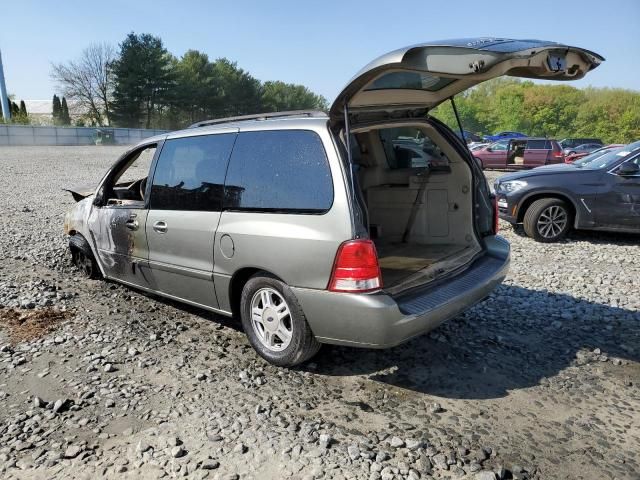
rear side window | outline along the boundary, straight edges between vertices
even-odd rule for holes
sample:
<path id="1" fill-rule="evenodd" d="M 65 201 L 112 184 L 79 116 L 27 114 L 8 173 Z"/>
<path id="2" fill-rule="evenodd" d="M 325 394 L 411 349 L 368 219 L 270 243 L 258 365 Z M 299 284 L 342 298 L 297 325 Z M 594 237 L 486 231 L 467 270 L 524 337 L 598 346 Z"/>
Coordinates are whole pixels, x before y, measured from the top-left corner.
<path id="1" fill-rule="evenodd" d="M 379 136 L 385 151 L 388 165 L 390 169 L 437 167 L 447 167 L 449 164 L 449 160 L 436 144 L 433 143 L 420 129 L 413 127 L 397 127 L 379 130 Z"/>
<path id="2" fill-rule="evenodd" d="M 321 213 L 329 210 L 333 202 L 333 187 L 330 168 L 321 139 L 315 132 L 304 130 L 279 130 L 275 131 L 241 132 L 238 136 L 229 165 L 225 186 L 225 209 L 263 211 L 273 211 L 291 213 Z"/>
<path id="3" fill-rule="evenodd" d="M 540 139 L 542 140 L 529 140 L 527 143 L 527 149 L 549 149 L 551 148 L 550 143 L 548 140 Z"/>
<path id="4" fill-rule="evenodd" d="M 156 166 L 151 192 L 150 209 L 167 210 L 214 211 L 220 211 L 222 207 L 224 188 L 224 181 L 227 163 L 237 134 L 219 134 L 166 140 Z"/>

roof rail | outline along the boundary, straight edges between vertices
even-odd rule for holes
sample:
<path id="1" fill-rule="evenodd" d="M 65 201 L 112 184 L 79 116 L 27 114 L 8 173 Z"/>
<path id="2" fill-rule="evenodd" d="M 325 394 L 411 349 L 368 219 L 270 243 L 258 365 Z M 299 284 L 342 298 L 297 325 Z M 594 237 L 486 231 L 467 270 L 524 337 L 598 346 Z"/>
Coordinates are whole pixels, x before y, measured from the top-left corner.
<path id="1" fill-rule="evenodd" d="M 316 117 L 327 117 L 326 113 L 318 110 L 298 110 L 294 111 L 288 111 L 265 113 L 239 116 L 207 120 L 197 122 L 189 126 L 188 128 L 196 128 L 211 125 L 245 121 L 254 120 L 263 120 L 275 118 L 280 118 L 297 116 Z"/>

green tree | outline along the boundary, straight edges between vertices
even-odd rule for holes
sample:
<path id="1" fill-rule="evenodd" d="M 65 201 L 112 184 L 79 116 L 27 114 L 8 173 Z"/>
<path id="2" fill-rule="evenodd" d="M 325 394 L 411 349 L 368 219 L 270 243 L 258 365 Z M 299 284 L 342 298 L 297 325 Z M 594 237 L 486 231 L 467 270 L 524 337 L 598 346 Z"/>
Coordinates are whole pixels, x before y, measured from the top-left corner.
<path id="1" fill-rule="evenodd" d="M 174 82 L 174 76 L 173 67 L 175 63 L 173 58 L 167 51 L 160 38 L 147 34 L 136 35 L 132 31 L 120 45 L 120 52 L 118 58 L 113 62 L 114 86 L 113 116 L 116 124 L 128 127 L 138 127 L 143 125 L 147 128 L 151 127 L 155 116 L 162 113 L 171 103 L 170 93 Z"/>
<path id="2" fill-rule="evenodd" d="M 62 109 L 60 99 L 56 94 L 53 95 L 52 106 L 52 113 L 53 121 L 54 125 L 58 125 L 60 124 L 60 120 Z"/>
<path id="3" fill-rule="evenodd" d="M 516 130 L 532 135 L 561 139 L 565 137 L 593 137 L 602 139 L 606 143 L 626 143 L 640 138 L 640 92 L 620 89 L 598 88 L 579 89 L 565 84 L 542 84 L 508 78 L 501 78 L 485 82 L 456 97 L 456 103 L 464 128 L 479 133 L 489 134 L 504 130 Z M 457 131 L 455 118 L 448 101 L 429 112 Z"/>
<path id="4" fill-rule="evenodd" d="M 260 82 L 242 69 L 238 67 L 236 63 L 224 58 L 220 58 L 215 61 L 213 65 L 213 74 L 219 93 L 212 105 L 211 113 L 214 118 L 248 114 L 257 113 L 261 112 L 261 87 Z"/>
<path id="5" fill-rule="evenodd" d="M 281 111 L 310 109 L 325 110 L 328 108 L 326 99 L 320 95 L 315 94 L 303 85 L 290 84 L 280 81 L 268 81 L 263 84 L 261 96 L 262 109 L 265 111 Z"/>
<path id="6" fill-rule="evenodd" d="M 214 66 L 209 60 L 207 55 L 196 50 L 188 50 L 175 65 L 176 83 L 174 101 L 174 113 L 177 114 L 178 119 L 188 123 L 193 123 L 198 120 L 207 119 L 212 115 L 217 98 L 220 94 L 220 88 L 214 72 Z"/>
<path id="7" fill-rule="evenodd" d="M 66 126 L 71 124 L 71 119 L 68 108 L 67 102 L 65 97 L 62 97 L 61 107 L 60 124 Z"/>
<path id="8" fill-rule="evenodd" d="M 20 124 L 28 124 L 30 123 L 28 114 L 25 103 L 22 99 L 19 104 L 19 106 L 13 101 L 11 106 L 12 112 L 12 119 L 13 123 Z"/>

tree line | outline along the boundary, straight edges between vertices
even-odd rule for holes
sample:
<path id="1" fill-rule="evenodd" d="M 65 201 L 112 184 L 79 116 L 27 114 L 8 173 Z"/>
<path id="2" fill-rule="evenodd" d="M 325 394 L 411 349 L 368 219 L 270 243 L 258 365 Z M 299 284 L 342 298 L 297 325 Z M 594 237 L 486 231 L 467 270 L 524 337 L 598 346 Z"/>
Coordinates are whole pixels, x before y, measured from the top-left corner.
<path id="1" fill-rule="evenodd" d="M 21 99 L 18 105 L 14 100 L 13 95 L 10 95 L 8 99 L 8 105 L 11 119 L 12 123 L 19 124 L 29 124 L 29 116 L 27 111 L 25 102 Z M 2 107 L 2 103 L 0 101 L 0 123 L 2 123 L 5 117 L 3 113 Z"/>
<path id="2" fill-rule="evenodd" d="M 304 86 L 277 81 L 261 82 L 227 58 L 209 59 L 208 55 L 197 50 L 188 50 L 180 59 L 168 52 L 160 38 L 149 34 L 130 33 L 116 50 L 108 44 L 93 44 L 83 51 L 79 59 L 52 65 L 52 77 L 60 87 L 64 95 L 83 111 L 88 124 L 138 128 L 157 128 L 176 129 L 203 119 L 275 111 L 306 109 L 327 109 L 326 98 L 312 92 Z"/>
<path id="3" fill-rule="evenodd" d="M 591 87 L 580 89 L 564 84 L 542 84 L 510 78 L 497 78 L 483 83 L 455 98 L 456 106 L 464 128 L 475 133 L 488 134 L 504 131 L 518 131 L 530 135 L 560 139 L 568 137 L 588 137 L 599 138 L 606 143 L 626 143 L 640 139 L 640 91 L 612 88 L 597 88 Z M 458 126 L 450 103 L 446 102 L 435 109 L 431 114 L 442 120 L 457 132 Z"/>

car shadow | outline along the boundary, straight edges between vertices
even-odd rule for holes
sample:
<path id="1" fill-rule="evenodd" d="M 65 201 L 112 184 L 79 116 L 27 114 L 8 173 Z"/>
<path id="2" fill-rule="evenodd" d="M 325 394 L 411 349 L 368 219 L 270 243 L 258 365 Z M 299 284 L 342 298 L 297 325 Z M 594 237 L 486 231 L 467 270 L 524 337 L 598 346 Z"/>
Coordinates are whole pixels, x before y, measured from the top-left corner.
<path id="1" fill-rule="evenodd" d="M 637 246 L 640 241 L 640 235 L 632 233 L 586 230 L 572 230 L 567 234 L 567 239 L 573 241 L 583 241 L 595 244 L 611 244 L 625 246 Z"/>
<path id="2" fill-rule="evenodd" d="M 485 399 L 503 397 L 511 390 L 535 386 L 554 376 L 570 365 L 616 359 L 640 361 L 640 312 L 596 303 L 563 294 L 531 290 L 516 286 L 502 285 L 485 301 L 459 316 L 445 323 L 429 334 L 388 350 L 359 349 L 333 346 L 326 346 L 311 363 L 301 366 L 302 370 L 329 376 L 365 375 L 374 380 L 392 386 L 441 397 L 464 399 Z"/>
<path id="3" fill-rule="evenodd" d="M 588 242 L 593 244 L 602 245 L 633 246 L 637 246 L 640 241 L 640 235 L 632 233 L 607 231 L 587 230 L 577 230 L 573 229 L 568 232 L 566 237 L 557 243 L 572 243 L 578 241 Z M 520 237 L 526 238 L 530 241 L 535 243 L 535 240 L 528 238 L 524 230 L 523 224 L 511 225 L 504 221 L 501 221 L 501 229 L 510 230 Z"/>
<path id="4" fill-rule="evenodd" d="M 121 288 L 145 297 L 154 302 L 157 302 L 185 313 L 190 314 L 214 323 L 219 328 L 229 328 L 239 332 L 243 332 L 243 328 L 240 320 L 235 317 L 230 317 L 199 307 L 191 305 L 156 294 L 152 292 L 148 292 L 140 289 L 131 288 L 110 280 L 106 280 L 109 284 L 113 285 L 117 288 Z"/>

